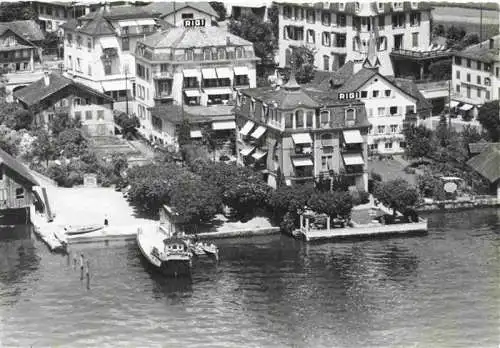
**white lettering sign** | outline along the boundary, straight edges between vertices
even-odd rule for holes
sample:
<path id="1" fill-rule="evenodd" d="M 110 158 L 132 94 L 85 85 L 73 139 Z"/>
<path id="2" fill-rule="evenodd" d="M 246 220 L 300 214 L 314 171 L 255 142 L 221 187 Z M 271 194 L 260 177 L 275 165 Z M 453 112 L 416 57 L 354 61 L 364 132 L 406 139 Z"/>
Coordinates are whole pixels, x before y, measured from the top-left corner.
<path id="1" fill-rule="evenodd" d="M 205 27 L 206 23 L 206 20 L 204 19 L 187 19 L 185 20 L 184 21 L 184 27 Z"/>
<path id="2" fill-rule="evenodd" d="M 360 97 L 360 92 L 349 92 L 345 93 L 338 93 L 338 99 L 340 100 L 344 100 L 359 99 Z"/>

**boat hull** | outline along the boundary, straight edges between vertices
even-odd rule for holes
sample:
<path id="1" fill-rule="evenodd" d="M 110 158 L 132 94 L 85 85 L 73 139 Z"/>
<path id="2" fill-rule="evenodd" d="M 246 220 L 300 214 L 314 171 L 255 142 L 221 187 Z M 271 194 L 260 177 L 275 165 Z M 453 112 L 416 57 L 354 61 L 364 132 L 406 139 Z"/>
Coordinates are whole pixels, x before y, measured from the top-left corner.
<path id="1" fill-rule="evenodd" d="M 177 277 L 191 276 L 191 269 L 192 265 L 190 260 L 173 260 L 169 261 L 163 261 L 159 267 L 159 271 L 166 276 Z"/>

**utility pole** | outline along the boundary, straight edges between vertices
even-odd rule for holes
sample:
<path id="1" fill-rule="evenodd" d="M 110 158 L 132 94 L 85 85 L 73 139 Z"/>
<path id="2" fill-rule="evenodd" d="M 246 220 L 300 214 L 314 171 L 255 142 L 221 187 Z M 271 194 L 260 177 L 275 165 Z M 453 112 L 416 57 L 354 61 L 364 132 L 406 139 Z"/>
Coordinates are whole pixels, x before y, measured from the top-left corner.
<path id="1" fill-rule="evenodd" d="M 124 68 L 125 76 L 125 80 L 126 102 L 126 111 L 127 117 L 129 116 L 128 99 L 128 83 L 127 85 L 128 79 L 128 65 L 125 65 Z"/>
<path id="2" fill-rule="evenodd" d="M 451 80 L 449 80 L 448 83 L 448 108 L 449 114 L 448 112 L 449 129 L 451 129 Z M 431 122 L 432 124 L 432 121 Z"/>
<path id="3" fill-rule="evenodd" d="M 480 0 L 480 46 L 482 47 L 482 27 L 483 11 L 482 12 L 483 7 L 482 3 Z"/>

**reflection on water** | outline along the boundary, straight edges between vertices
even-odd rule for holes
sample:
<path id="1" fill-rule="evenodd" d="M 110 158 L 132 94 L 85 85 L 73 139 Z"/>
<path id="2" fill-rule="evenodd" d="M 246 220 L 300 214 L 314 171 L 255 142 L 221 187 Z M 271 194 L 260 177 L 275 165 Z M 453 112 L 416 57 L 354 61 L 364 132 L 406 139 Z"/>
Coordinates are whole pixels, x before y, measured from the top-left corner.
<path id="1" fill-rule="evenodd" d="M 499 210 L 489 210 L 430 215 L 430 234 L 422 237 L 306 244 L 281 235 L 220 241 L 221 259 L 218 264 L 208 259 L 195 261 L 191 278 L 168 279 L 149 268 L 134 242 L 108 246 L 88 245 L 74 249 L 73 253 L 84 252 L 91 265 L 91 287 L 88 291 L 79 278 L 79 272 L 62 256 L 50 254 L 40 242 L 20 233 L 0 238 L 0 341 L 4 346 L 131 347 L 183 346 L 232 347 L 244 346 L 261 347 L 386 347 L 428 346 L 437 347 L 494 347 L 498 345 L 499 299 L 498 250 Z"/>

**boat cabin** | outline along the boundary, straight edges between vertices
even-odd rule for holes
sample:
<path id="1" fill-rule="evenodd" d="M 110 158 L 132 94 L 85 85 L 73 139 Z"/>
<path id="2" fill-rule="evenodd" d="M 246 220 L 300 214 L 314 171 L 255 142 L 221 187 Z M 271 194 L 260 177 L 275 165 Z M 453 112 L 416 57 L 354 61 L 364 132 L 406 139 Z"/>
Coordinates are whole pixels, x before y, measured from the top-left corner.
<path id="1" fill-rule="evenodd" d="M 167 252 L 186 252 L 188 251 L 188 247 L 186 243 L 181 239 L 173 238 L 175 239 L 169 238 L 167 238 L 163 240 L 164 246 L 164 251 Z"/>

